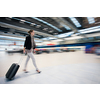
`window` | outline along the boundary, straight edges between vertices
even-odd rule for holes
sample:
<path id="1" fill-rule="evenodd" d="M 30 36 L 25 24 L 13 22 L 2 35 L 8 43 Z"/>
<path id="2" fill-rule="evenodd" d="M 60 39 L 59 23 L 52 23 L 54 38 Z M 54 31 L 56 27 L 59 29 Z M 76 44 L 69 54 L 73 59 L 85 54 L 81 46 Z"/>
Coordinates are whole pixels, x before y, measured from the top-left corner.
<path id="1" fill-rule="evenodd" d="M 80 23 L 78 22 L 76 18 L 72 17 L 69 17 L 71 21 L 75 24 L 76 27 L 81 27 Z"/>
<path id="2" fill-rule="evenodd" d="M 87 17 L 89 24 L 91 24 L 95 23 L 95 21 L 93 17 Z"/>
<path id="3" fill-rule="evenodd" d="M 61 25 L 68 30 L 71 30 L 68 26 L 64 25 Z"/>

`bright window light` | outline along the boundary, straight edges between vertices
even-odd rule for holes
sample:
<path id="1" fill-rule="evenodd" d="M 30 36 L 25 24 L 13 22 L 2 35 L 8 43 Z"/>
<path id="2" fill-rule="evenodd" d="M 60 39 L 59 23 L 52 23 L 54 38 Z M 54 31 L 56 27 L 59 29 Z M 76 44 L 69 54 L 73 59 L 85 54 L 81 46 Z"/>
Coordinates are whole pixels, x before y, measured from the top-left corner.
<path id="1" fill-rule="evenodd" d="M 88 29 L 79 30 L 80 33 L 88 33 L 93 32 L 100 31 L 100 26 L 95 26 L 97 27 L 86 28 Z"/>
<path id="2" fill-rule="evenodd" d="M 49 26 L 57 30 L 57 31 L 61 32 L 63 31 L 58 28 L 47 22 L 35 17 L 32 17 L 32 18 L 41 22 L 48 25 Z"/>
<path id="3" fill-rule="evenodd" d="M 81 27 L 80 23 L 78 22 L 76 18 L 72 17 L 69 17 L 73 23 L 74 23 L 76 27 Z"/>
<path id="4" fill-rule="evenodd" d="M 85 31 L 89 30 L 96 29 L 100 28 L 100 26 L 94 26 L 96 27 L 92 27 L 85 29 L 79 30 L 81 33 L 81 31 Z"/>
<path id="5" fill-rule="evenodd" d="M 42 38 L 42 40 L 53 40 L 58 38 L 48 37 L 46 38 Z"/>
<path id="6" fill-rule="evenodd" d="M 95 23 L 95 21 L 93 17 L 87 17 L 89 24 L 91 24 Z"/>
<path id="7" fill-rule="evenodd" d="M 71 30 L 68 26 L 64 25 L 61 26 L 65 27 L 67 30 Z"/>
<path id="8" fill-rule="evenodd" d="M 58 38 L 48 37 L 49 40 L 56 39 Z"/>
<path id="9" fill-rule="evenodd" d="M 61 38 L 70 36 L 75 32 L 70 32 L 62 34 L 58 35 L 54 35 Z"/>
<path id="10" fill-rule="evenodd" d="M 88 33 L 93 32 L 100 31 L 100 27 L 99 29 L 95 29 L 91 30 L 83 31 L 80 33 Z"/>

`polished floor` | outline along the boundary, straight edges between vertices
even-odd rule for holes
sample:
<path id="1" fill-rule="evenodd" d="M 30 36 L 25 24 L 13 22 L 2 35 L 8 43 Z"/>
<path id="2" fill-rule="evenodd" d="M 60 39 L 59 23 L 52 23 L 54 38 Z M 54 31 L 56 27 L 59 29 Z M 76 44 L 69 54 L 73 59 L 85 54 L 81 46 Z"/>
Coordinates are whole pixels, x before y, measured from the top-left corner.
<path id="1" fill-rule="evenodd" d="M 39 55 L 34 54 L 35 59 L 39 69 L 43 72 L 39 74 L 36 72 L 31 60 L 29 61 L 27 69 L 29 70 L 29 73 L 25 73 L 22 71 L 24 67 L 25 59 L 26 61 L 26 56 L 21 54 L 15 53 L 17 54 L 8 54 L 4 52 L 0 52 L 0 84 L 99 84 L 100 82 L 100 56 L 96 56 L 95 54 L 85 54 L 84 51 L 75 51 L 77 52 L 72 52 L 54 53 L 48 54 L 44 53 Z M 9 67 L 12 63 L 13 62 L 18 62 L 21 56 L 23 56 L 23 59 L 20 65 L 20 68 L 17 74 L 16 75 L 14 80 L 10 81 L 6 80 L 5 78 L 5 74 L 7 71 Z"/>

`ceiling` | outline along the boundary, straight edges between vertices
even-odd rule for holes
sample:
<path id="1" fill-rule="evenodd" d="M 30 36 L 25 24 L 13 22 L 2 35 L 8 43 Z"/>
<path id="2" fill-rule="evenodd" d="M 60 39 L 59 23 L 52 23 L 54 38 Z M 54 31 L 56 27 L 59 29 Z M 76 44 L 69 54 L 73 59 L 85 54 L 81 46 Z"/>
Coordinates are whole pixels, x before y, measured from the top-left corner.
<path id="1" fill-rule="evenodd" d="M 13 34 L 18 34 L 22 36 L 26 36 L 28 34 L 27 31 L 31 29 L 33 29 L 35 32 L 35 36 L 34 36 L 35 38 L 40 40 L 48 37 L 51 37 L 55 39 L 60 38 L 64 38 L 56 35 L 58 35 L 69 34 L 67 33 L 74 32 L 70 35 L 66 35 L 65 37 L 69 37 L 70 36 L 73 34 L 80 33 L 79 29 L 80 30 L 83 30 L 89 28 L 97 26 L 100 26 L 100 17 L 88 17 L 90 18 L 86 17 L 0 17 L 0 31 L 6 33 L 4 34 L 8 34 L 9 32 Z"/>

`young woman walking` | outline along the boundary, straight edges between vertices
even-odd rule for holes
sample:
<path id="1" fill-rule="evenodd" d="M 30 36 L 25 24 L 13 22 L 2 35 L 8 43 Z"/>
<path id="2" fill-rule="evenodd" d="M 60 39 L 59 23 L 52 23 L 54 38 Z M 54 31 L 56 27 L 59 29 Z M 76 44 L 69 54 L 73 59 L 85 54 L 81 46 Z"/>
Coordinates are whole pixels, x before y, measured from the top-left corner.
<path id="1" fill-rule="evenodd" d="M 42 71 L 39 71 L 39 69 L 37 67 L 34 56 L 33 55 L 33 51 L 35 48 L 36 47 L 34 39 L 34 33 L 35 35 L 34 30 L 30 30 L 28 31 L 29 35 L 25 37 L 27 38 L 26 39 L 24 43 L 24 50 L 23 51 L 24 53 L 27 52 L 27 58 L 25 63 L 24 70 L 23 71 L 27 73 L 29 71 L 26 70 L 27 64 L 30 58 L 32 59 L 33 64 L 35 67 L 37 72 L 40 73 Z"/>

